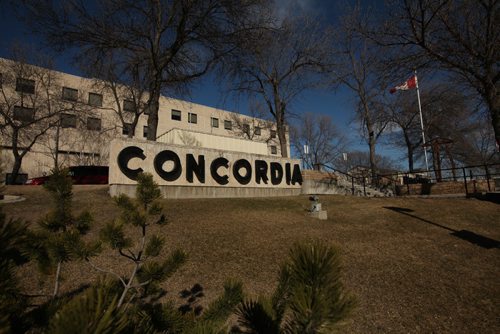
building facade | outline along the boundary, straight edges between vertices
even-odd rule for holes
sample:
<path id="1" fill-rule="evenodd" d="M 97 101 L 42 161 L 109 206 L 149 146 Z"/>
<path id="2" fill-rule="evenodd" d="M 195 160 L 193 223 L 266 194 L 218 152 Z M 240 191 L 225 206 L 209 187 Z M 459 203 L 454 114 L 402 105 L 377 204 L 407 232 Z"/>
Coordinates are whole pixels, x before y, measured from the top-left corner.
<path id="1" fill-rule="evenodd" d="M 0 58 L 0 110 L 2 159 L 5 172 L 10 172 L 16 161 L 16 156 L 22 155 L 21 173 L 28 174 L 29 178 L 48 174 L 55 165 L 69 166 L 86 165 L 109 165 L 109 145 L 112 139 L 123 137 L 146 140 L 148 130 L 147 123 L 148 113 L 144 106 L 147 99 L 147 92 L 94 79 L 85 78 Z M 160 143 L 245 153 L 276 157 L 281 157 L 280 147 L 274 123 L 261 119 L 189 102 L 162 96 L 159 104 L 157 136 L 156 141 Z"/>

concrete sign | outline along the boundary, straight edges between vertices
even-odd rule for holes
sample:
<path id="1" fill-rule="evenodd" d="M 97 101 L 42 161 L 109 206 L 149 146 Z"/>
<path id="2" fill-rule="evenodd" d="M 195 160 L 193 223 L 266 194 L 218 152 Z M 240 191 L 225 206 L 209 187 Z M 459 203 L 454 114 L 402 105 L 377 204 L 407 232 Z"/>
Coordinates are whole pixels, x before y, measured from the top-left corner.
<path id="1" fill-rule="evenodd" d="M 110 171 L 109 180 L 112 194 L 122 192 L 131 193 L 130 189 L 124 191 L 124 186 L 131 186 L 136 184 L 137 175 L 141 172 L 147 172 L 152 174 L 155 181 L 161 186 L 168 186 L 169 189 L 162 189 L 166 197 L 224 197 L 239 196 L 237 197 L 284 195 L 300 193 L 302 178 L 299 160 L 209 149 L 182 146 L 131 139 L 115 139 L 111 143 L 109 167 Z M 180 190 L 174 187 L 183 187 Z M 201 190 L 196 188 L 206 188 Z"/>

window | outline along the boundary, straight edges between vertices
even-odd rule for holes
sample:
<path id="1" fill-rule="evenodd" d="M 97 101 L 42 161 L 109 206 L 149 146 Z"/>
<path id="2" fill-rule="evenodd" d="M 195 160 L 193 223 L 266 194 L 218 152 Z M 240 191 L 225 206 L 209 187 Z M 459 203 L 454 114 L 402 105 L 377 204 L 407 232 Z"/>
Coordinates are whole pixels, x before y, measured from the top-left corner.
<path id="1" fill-rule="evenodd" d="M 132 124 L 130 123 L 125 123 L 123 124 L 122 133 L 123 135 L 127 135 L 127 136 L 132 133 Z"/>
<path id="2" fill-rule="evenodd" d="M 77 101 L 78 97 L 78 90 L 76 89 L 65 87 L 63 87 L 62 93 L 62 97 L 64 100 L 71 101 Z"/>
<path id="3" fill-rule="evenodd" d="M 148 134 L 148 126 L 143 126 L 143 137 L 146 138 L 147 138 Z"/>
<path id="4" fill-rule="evenodd" d="M 130 112 L 134 112 L 136 111 L 136 107 L 134 101 L 130 100 L 124 100 L 123 103 L 123 111 Z"/>
<path id="5" fill-rule="evenodd" d="M 181 121 L 181 111 L 173 109 L 171 111 L 171 118 L 172 120 Z"/>
<path id="6" fill-rule="evenodd" d="M 93 93 L 89 93 L 88 104 L 91 106 L 98 107 L 102 107 L 103 96 L 101 94 Z"/>
<path id="7" fill-rule="evenodd" d="M 232 122 L 229 120 L 224 120 L 224 128 L 227 130 L 231 130 L 232 128 Z"/>
<path id="8" fill-rule="evenodd" d="M 262 135 L 261 134 L 261 128 L 259 127 L 255 127 L 254 130 L 254 134 L 258 136 Z"/>
<path id="9" fill-rule="evenodd" d="M 190 123 L 197 124 L 197 114 L 193 113 L 188 113 L 188 122 Z"/>
<path id="10" fill-rule="evenodd" d="M 276 138 L 276 130 L 271 130 L 270 132 L 271 138 Z"/>
<path id="11" fill-rule="evenodd" d="M 211 120 L 211 126 L 214 128 L 218 128 L 219 126 L 219 119 L 217 118 L 212 117 Z"/>
<path id="12" fill-rule="evenodd" d="M 26 123 L 30 122 L 34 120 L 34 109 L 32 108 L 22 107 L 18 106 L 14 106 L 14 112 L 13 116 L 14 120 L 21 121 L 21 122 Z"/>
<path id="13" fill-rule="evenodd" d="M 101 119 L 92 117 L 88 117 L 87 120 L 87 129 L 89 130 L 100 131 L 101 129 Z"/>
<path id="14" fill-rule="evenodd" d="M 245 134 L 250 135 L 250 128 L 249 124 L 243 124 L 243 128 L 242 129 Z"/>
<path id="15" fill-rule="evenodd" d="M 3 75 L 4 74 L 0 73 L 0 88 L 3 84 Z"/>
<path id="16" fill-rule="evenodd" d="M 274 146 L 270 146 L 271 150 L 271 154 L 277 154 L 277 147 L 273 145 Z"/>
<path id="17" fill-rule="evenodd" d="M 67 114 L 63 113 L 60 117 L 60 123 L 62 128 L 76 128 L 76 115 L 71 114 Z"/>
<path id="18" fill-rule="evenodd" d="M 16 91 L 24 93 L 33 94 L 35 93 L 35 81 L 33 80 L 21 78 L 17 78 L 16 81 Z"/>

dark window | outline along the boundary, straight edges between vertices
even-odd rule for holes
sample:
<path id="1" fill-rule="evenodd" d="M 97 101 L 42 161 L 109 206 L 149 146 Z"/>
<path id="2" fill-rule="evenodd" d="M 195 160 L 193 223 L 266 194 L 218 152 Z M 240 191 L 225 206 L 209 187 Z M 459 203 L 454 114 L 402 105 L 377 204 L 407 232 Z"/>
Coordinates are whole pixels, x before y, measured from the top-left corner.
<path id="1" fill-rule="evenodd" d="M 270 146 L 271 150 L 271 154 L 277 154 L 277 147 L 275 146 Z"/>
<path id="2" fill-rule="evenodd" d="M 250 133 L 250 128 L 249 124 L 243 124 L 243 129 L 242 129 L 245 134 L 249 135 Z"/>
<path id="3" fill-rule="evenodd" d="M 197 114 L 193 113 L 188 113 L 188 122 L 190 123 L 197 124 Z"/>
<path id="4" fill-rule="evenodd" d="M 98 107 L 102 107 L 103 96 L 101 94 L 93 93 L 89 93 L 89 95 L 88 104 L 91 106 Z"/>
<path id="5" fill-rule="evenodd" d="M 3 84 L 3 75 L 4 74 L 0 73 L 0 88 Z"/>
<path id="6" fill-rule="evenodd" d="M 63 87 L 62 93 L 62 97 L 64 100 L 71 101 L 77 101 L 78 97 L 78 90 L 76 89 L 65 87 Z"/>
<path id="7" fill-rule="evenodd" d="M 124 100 L 123 103 L 123 111 L 130 112 L 134 112 L 136 111 L 136 107 L 134 101 L 130 100 Z"/>
<path id="8" fill-rule="evenodd" d="M 61 127 L 64 128 L 76 128 L 76 115 L 71 114 L 67 114 L 63 113 L 60 117 L 61 123 Z"/>
<path id="9" fill-rule="evenodd" d="M 16 91 L 24 93 L 33 94 L 35 93 L 35 81 L 33 80 L 21 78 L 17 78 L 16 81 Z"/>
<path id="10" fill-rule="evenodd" d="M 125 135 L 130 135 L 128 134 L 132 133 L 132 124 L 130 123 L 124 123 L 122 130 L 122 134 Z"/>
<path id="11" fill-rule="evenodd" d="M 146 138 L 147 138 L 148 134 L 148 126 L 144 126 L 143 129 L 143 137 Z"/>
<path id="12" fill-rule="evenodd" d="M 276 130 L 271 130 L 270 132 L 271 138 L 276 138 Z"/>
<path id="13" fill-rule="evenodd" d="M 218 128 L 219 126 L 219 119 L 217 118 L 213 118 L 212 116 L 211 121 L 211 126 L 215 128 Z"/>
<path id="14" fill-rule="evenodd" d="M 229 120 L 224 120 L 224 128 L 227 130 L 231 130 L 232 128 L 232 122 Z"/>
<path id="15" fill-rule="evenodd" d="M 100 131 L 101 129 L 101 119 L 92 117 L 88 117 L 87 120 L 87 129 L 89 130 Z"/>
<path id="16" fill-rule="evenodd" d="M 254 134 L 260 136 L 261 134 L 261 128 L 259 127 L 255 127 L 254 132 Z"/>
<path id="17" fill-rule="evenodd" d="M 173 109 L 171 111 L 171 118 L 172 120 L 181 121 L 181 111 Z"/>
<path id="18" fill-rule="evenodd" d="M 14 114 L 13 116 L 14 120 L 15 120 L 27 123 L 33 121 L 34 119 L 34 109 L 32 108 L 22 107 L 18 106 L 14 106 Z"/>

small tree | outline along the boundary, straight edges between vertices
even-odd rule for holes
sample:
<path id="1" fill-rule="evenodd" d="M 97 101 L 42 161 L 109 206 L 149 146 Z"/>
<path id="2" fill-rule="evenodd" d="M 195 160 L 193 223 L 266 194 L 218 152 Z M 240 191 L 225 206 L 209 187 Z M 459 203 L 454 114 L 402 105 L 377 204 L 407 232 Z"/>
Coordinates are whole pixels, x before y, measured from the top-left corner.
<path id="1" fill-rule="evenodd" d="M 75 246 L 81 242 L 80 238 L 89 230 L 92 219 L 90 213 L 86 211 L 82 213 L 77 217 L 74 217 L 72 213 L 72 182 L 68 175 L 67 170 L 55 169 L 49 181 L 44 185 L 45 189 L 49 192 L 53 200 L 54 206 L 50 212 L 38 222 L 41 228 L 39 231 L 34 232 L 34 239 L 33 250 L 35 257 L 38 261 L 40 270 L 44 273 L 51 273 L 55 268 L 54 287 L 52 295 L 54 298 L 58 295 L 60 283 L 62 266 L 65 263 L 75 259 L 76 251 Z"/>
<path id="2" fill-rule="evenodd" d="M 354 306 L 354 300 L 344 292 L 340 277 L 340 262 L 338 252 L 333 248 L 319 241 L 295 244 L 290 251 L 289 259 L 281 266 L 279 279 L 277 288 L 271 297 L 261 297 L 258 301 L 248 300 L 241 304 L 237 311 L 238 321 L 241 328 L 233 328 L 236 333 L 317 333 L 331 331 L 339 322 L 345 318 Z"/>
<path id="3" fill-rule="evenodd" d="M 304 162 L 305 166 L 312 169 L 317 164 L 333 165 L 339 158 L 346 148 L 347 140 L 334 124 L 329 116 L 310 113 L 305 113 L 300 119 L 297 125 L 291 128 L 291 141 L 300 159 Z M 304 151 L 304 145 L 308 146 L 309 150 L 307 154 Z"/>
<path id="4" fill-rule="evenodd" d="M 108 245 L 126 259 L 132 262 L 133 266 L 128 278 L 123 278 L 112 271 L 98 267 L 90 259 L 95 253 L 96 245 L 91 245 L 90 247 L 80 244 L 80 255 L 87 260 L 93 268 L 99 271 L 110 274 L 119 279 L 123 287 L 117 306 L 119 308 L 123 305 L 128 293 L 133 290 L 144 297 L 155 290 L 157 283 L 168 279 L 186 260 L 187 256 L 182 250 L 175 250 L 162 262 L 150 260 L 161 254 L 165 242 L 164 238 L 158 235 L 147 236 L 148 227 L 153 224 L 164 225 L 167 221 L 157 200 L 161 197 L 160 191 L 151 174 L 144 173 L 139 175 L 136 193 L 136 199 L 134 200 L 123 194 L 115 198 L 115 202 L 122 212 L 119 218 L 107 224 L 100 232 L 101 241 Z M 137 243 L 127 236 L 125 230 L 125 225 L 131 225 L 139 230 L 139 239 Z M 130 301 L 137 295 L 135 293 Z"/>
<path id="5" fill-rule="evenodd" d="M 10 333 L 14 329 L 19 329 L 19 321 L 23 314 L 27 305 L 28 305 L 26 295 L 23 295 L 16 276 L 16 268 L 25 263 L 28 259 L 25 252 L 29 240 L 26 223 L 19 220 L 7 220 L 0 207 L 0 302 L 0 333 Z"/>

